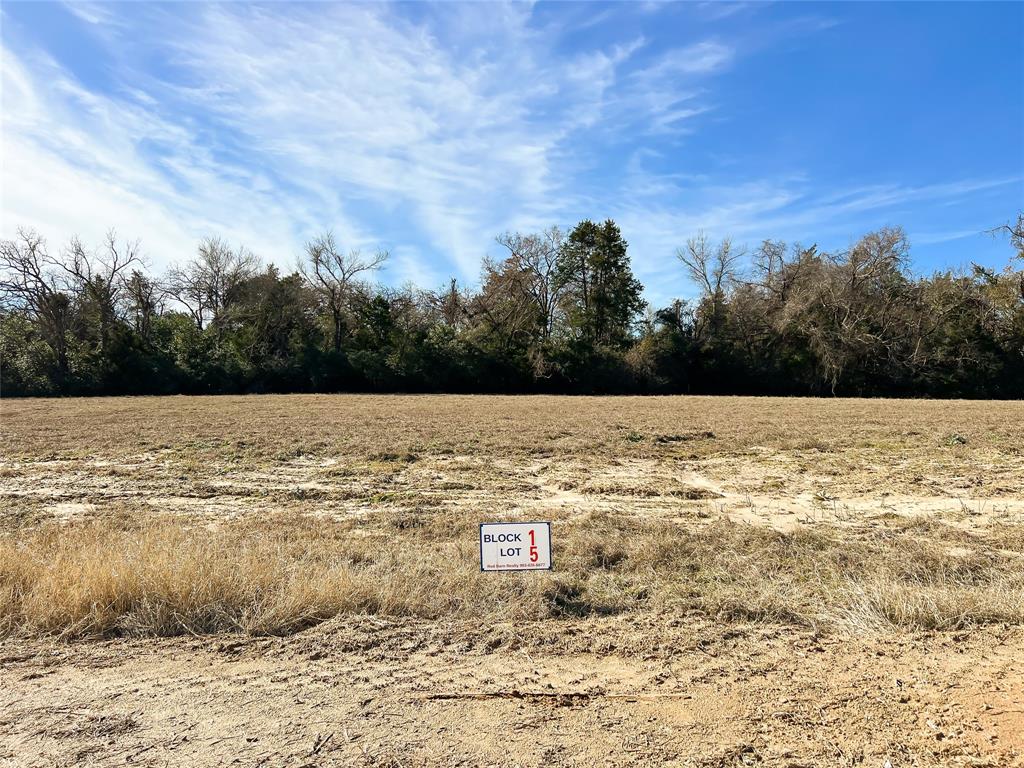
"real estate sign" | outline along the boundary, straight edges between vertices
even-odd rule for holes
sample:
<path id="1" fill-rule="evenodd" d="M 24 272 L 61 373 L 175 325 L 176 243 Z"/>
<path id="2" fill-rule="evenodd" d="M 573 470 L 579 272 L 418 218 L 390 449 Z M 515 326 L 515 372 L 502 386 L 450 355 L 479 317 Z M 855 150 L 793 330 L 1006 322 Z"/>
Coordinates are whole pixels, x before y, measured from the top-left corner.
<path id="1" fill-rule="evenodd" d="M 550 522 L 482 523 L 480 527 L 480 558 L 481 570 L 490 571 L 550 570 L 552 566 Z"/>

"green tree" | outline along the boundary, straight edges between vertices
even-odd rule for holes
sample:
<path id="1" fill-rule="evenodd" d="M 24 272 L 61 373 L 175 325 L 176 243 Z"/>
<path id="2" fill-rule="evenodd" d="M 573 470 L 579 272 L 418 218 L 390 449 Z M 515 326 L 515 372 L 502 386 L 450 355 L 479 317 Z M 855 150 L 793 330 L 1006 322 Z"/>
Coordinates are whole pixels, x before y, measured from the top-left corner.
<path id="1" fill-rule="evenodd" d="M 321 326 L 318 321 L 316 298 L 300 274 L 281 277 L 275 266 L 240 283 L 230 298 L 229 308 L 223 319 L 230 343 L 246 367 L 253 387 L 262 390 L 293 390 L 306 388 L 310 366 L 315 362 L 322 339 Z"/>
<path id="2" fill-rule="evenodd" d="M 628 345 L 634 321 L 647 304 L 642 298 L 642 286 L 632 273 L 626 242 L 614 221 L 606 220 L 602 225 L 586 219 L 575 227 L 560 250 L 555 273 L 555 288 L 560 293 L 568 327 L 572 336 L 593 346 L 599 345 L 622 349 Z"/>

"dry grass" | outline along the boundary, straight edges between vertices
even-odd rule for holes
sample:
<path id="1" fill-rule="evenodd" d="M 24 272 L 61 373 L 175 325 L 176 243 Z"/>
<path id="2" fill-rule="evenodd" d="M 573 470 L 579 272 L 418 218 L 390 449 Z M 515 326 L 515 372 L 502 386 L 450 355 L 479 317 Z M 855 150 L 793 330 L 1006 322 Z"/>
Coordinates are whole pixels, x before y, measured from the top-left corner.
<path id="1" fill-rule="evenodd" d="M 303 524 L 258 530 L 230 527 L 215 531 L 185 528 L 180 522 L 165 520 L 125 529 L 99 521 L 76 526 L 51 526 L 17 542 L 5 541 L 0 550 L 0 622 L 7 631 L 24 630 L 35 633 L 82 635 L 111 634 L 174 634 L 241 630 L 254 633 L 288 633 L 338 614 L 437 615 L 457 611 L 467 598 L 465 568 L 452 573 L 423 559 L 391 551 L 371 560 L 370 546 L 341 540 L 332 526 Z"/>
<path id="2" fill-rule="evenodd" d="M 995 455 L 1024 456 L 1024 406 L 1020 402 L 714 397 L 650 397 L 267 395 L 211 397 L 147 397 L 1 401 L 4 455 L 33 460 L 102 456 L 108 460 L 164 450 L 202 462 L 286 461 L 301 456 L 331 456 L 512 455 L 663 456 L 694 457 L 772 448 L 832 455 L 856 451 L 855 458 L 882 457 L 918 458 L 945 463 Z"/>
<path id="3" fill-rule="evenodd" d="M 693 612 L 727 621 L 783 622 L 847 633 L 1024 623 L 1024 407 L 1021 403 L 727 398 L 652 398 L 268 396 L 244 398 L 139 398 L 0 402 L 0 633 L 11 635 L 133 635 L 219 632 L 288 633 L 337 615 L 370 614 L 431 618 L 544 619 L 619 613 L 680 615 Z M 485 519 L 553 519 L 556 571 L 548 574 L 481 574 L 477 569 L 477 523 Z"/>
<path id="4" fill-rule="evenodd" d="M 978 542 L 954 550 L 939 539 L 923 539 L 912 531 L 872 537 L 821 528 L 786 534 L 721 520 L 699 528 L 608 514 L 555 522 L 557 572 L 549 574 L 482 574 L 476 568 L 475 514 L 413 517 L 386 515 L 368 525 L 306 520 L 221 525 L 212 530 L 169 519 L 133 521 L 103 519 L 77 524 L 48 524 L 29 533 L 0 538 L 0 631 L 9 634 L 46 634 L 72 636 L 172 634 L 235 631 L 262 634 L 288 633 L 337 615 L 368 614 L 430 618 L 535 619 L 632 612 L 696 613 L 725 620 L 782 622 L 857 633 L 900 629 L 961 628 L 982 623 L 1024 623 L 1024 559 L 1019 552 L 997 552 Z"/>

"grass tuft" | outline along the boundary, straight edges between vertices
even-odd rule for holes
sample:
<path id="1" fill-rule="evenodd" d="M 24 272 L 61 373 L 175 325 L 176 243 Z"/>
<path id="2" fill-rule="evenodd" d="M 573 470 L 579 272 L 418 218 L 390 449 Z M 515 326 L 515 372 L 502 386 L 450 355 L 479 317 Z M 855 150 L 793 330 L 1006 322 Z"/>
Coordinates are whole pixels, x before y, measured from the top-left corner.
<path id="1" fill-rule="evenodd" d="M 921 539 L 919 532 L 864 535 L 824 527 L 787 534 L 719 520 L 695 529 L 668 522 L 644 522 L 625 515 L 606 514 L 554 523 L 556 572 L 539 574 L 483 574 L 478 571 L 474 517 L 452 512 L 363 523 L 285 519 L 191 527 L 177 519 L 100 520 L 49 525 L 0 537 L 0 633 L 11 635 L 102 636 L 235 632 L 284 635 L 336 616 L 364 614 L 501 621 L 648 612 L 696 612 L 727 621 L 761 621 L 814 626 L 850 634 L 885 632 L 895 629 L 949 629 L 989 623 L 1024 624 L 1024 559 L 1017 553 L 975 547 L 951 549 L 942 539 Z"/>

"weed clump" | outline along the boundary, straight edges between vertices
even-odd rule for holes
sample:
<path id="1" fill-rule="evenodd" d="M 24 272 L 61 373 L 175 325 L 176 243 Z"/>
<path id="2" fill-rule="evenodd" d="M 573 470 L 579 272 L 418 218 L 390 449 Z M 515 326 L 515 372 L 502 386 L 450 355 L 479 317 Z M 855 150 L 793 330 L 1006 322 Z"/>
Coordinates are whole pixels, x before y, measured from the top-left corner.
<path id="1" fill-rule="evenodd" d="M 285 635 L 338 615 L 375 615 L 503 621 L 649 612 L 698 613 L 725 621 L 771 621 L 859 634 L 898 629 L 952 629 L 987 623 L 1024 624 L 1024 563 L 1019 553 L 1000 551 L 975 540 L 972 547 L 951 548 L 944 530 L 925 538 L 913 527 L 880 535 L 824 526 L 785 533 L 720 520 L 698 525 L 638 519 L 621 513 L 555 520 L 555 572 L 534 574 L 491 574 L 478 571 L 475 515 L 468 512 L 408 511 L 362 523 L 287 519 L 193 527 L 176 518 L 142 519 L 132 526 L 105 519 L 45 524 L 33 531 L 0 535 L 0 634 L 77 636 L 146 635 L 223 632 Z M 1003 533 L 998 543 L 1005 546 L 1023 537 Z"/>

